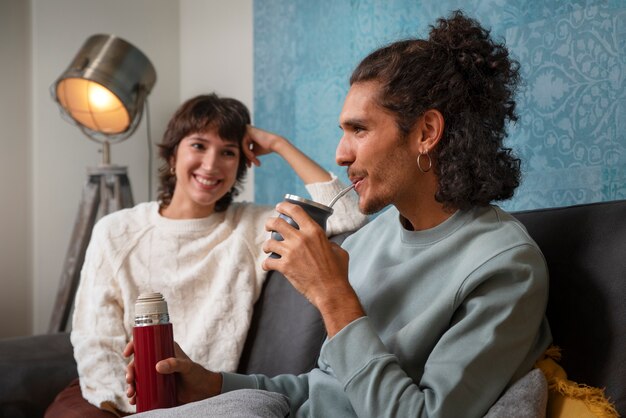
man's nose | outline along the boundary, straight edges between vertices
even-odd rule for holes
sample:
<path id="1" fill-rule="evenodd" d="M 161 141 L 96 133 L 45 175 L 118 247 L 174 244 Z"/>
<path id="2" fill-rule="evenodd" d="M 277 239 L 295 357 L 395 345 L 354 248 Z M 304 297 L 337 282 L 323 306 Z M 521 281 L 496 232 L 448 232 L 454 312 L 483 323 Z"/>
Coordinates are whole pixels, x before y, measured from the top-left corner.
<path id="1" fill-rule="evenodd" d="M 336 149 L 336 163 L 341 166 L 348 166 L 354 162 L 354 154 L 352 146 L 349 140 L 343 135 L 339 142 L 339 143 Z"/>

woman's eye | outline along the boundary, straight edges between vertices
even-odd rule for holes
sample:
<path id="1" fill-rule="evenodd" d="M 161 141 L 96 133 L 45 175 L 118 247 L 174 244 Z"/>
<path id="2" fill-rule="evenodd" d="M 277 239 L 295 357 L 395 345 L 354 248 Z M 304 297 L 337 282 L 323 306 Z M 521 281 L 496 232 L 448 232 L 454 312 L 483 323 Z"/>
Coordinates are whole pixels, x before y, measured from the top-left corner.
<path id="1" fill-rule="evenodd" d="M 230 150 L 224 150 L 223 153 L 224 157 L 225 156 L 233 157 L 237 155 L 234 151 Z"/>
<path id="2" fill-rule="evenodd" d="M 202 143 L 196 142 L 198 143 L 193 143 L 192 142 L 191 147 L 198 150 L 202 150 L 204 149 L 204 145 Z"/>

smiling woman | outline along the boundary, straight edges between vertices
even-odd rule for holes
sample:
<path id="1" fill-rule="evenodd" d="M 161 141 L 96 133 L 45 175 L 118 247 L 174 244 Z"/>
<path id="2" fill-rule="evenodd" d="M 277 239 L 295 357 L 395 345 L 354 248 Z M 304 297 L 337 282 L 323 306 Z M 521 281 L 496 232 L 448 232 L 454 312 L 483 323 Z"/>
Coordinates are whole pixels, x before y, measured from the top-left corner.
<path id="1" fill-rule="evenodd" d="M 177 148 L 175 156 L 171 156 L 170 169 L 176 177 L 176 185 L 170 204 L 162 209 L 161 214 L 167 217 L 175 219 L 200 218 L 208 216 L 214 211 L 216 203 L 233 189 L 237 180 L 238 165 L 240 160 L 240 153 L 239 144 L 222 139 L 216 129 L 207 132 L 190 134 L 182 140 Z"/>
<path id="2" fill-rule="evenodd" d="M 210 94 L 195 97 L 182 104 L 168 124 L 160 149 L 161 159 L 159 200 L 138 205 L 102 218 L 94 229 L 87 253 L 76 298 L 71 338 L 78 367 L 80 390 L 76 381 L 57 397 L 46 413 L 47 417 L 111 416 L 109 410 L 121 414 L 134 412 L 134 407 L 127 402 L 125 391 L 125 361 L 122 352 L 132 333 L 135 300 L 141 293 L 160 292 L 167 301 L 175 339 L 195 361 L 209 368 L 232 371 L 236 369 L 250 323 L 252 310 L 266 276 L 261 264 L 266 257 L 262 246 L 268 234 L 264 227 L 267 219 L 275 215 L 274 209 L 243 202 L 232 202 L 250 164 L 260 165 L 259 156 L 275 152 L 287 161 L 301 178 L 316 201 L 326 204 L 346 186 L 301 152 L 285 138 L 249 125 L 250 117 L 247 108 L 237 100 Z M 359 213 L 356 198 L 345 197 L 328 220 L 327 234 L 331 235 L 356 229 L 365 223 L 366 217 Z"/>

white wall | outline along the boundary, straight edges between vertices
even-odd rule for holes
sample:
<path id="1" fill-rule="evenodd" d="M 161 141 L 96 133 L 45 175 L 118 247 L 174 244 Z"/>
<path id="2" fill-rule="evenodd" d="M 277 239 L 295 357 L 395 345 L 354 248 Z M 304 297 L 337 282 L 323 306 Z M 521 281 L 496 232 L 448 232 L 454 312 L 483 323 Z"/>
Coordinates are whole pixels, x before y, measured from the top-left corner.
<path id="1" fill-rule="evenodd" d="M 31 186 L 30 137 L 30 15 L 29 1 L 19 0 L 0 0 L 0 127 L 0 219 L 0 300 L 0 337 L 29 334 L 31 327 L 32 316 L 31 287 L 31 259 L 30 242 L 31 230 L 30 215 L 32 210 L 30 195 Z"/>
<path id="2" fill-rule="evenodd" d="M 210 1 L 202 0 L 180 0 L 180 28 L 181 102 L 200 93 L 215 92 L 221 96 L 233 97 L 243 102 L 253 113 L 253 0 Z M 253 186 L 253 171 L 249 170 L 244 189 L 237 200 L 254 201 Z"/>

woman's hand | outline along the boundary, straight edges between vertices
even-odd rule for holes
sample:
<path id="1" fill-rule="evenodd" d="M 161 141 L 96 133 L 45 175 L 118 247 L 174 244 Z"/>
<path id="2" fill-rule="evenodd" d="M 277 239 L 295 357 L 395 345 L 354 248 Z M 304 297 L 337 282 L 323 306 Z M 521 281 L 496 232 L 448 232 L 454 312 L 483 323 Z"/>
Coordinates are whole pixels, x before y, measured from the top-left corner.
<path id="1" fill-rule="evenodd" d="M 285 138 L 273 133 L 248 125 L 247 132 L 242 145 L 244 154 L 247 160 L 248 168 L 253 164 L 260 166 L 260 160 L 256 157 L 278 151 L 277 150 L 277 145 L 281 143 L 285 143 L 289 142 Z"/>
<path id="2" fill-rule="evenodd" d="M 291 167 L 302 180 L 306 184 L 330 181 L 332 176 L 324 169 L 302 152 L 285 138 L 279 135 L 248 125 L 247 132 L 243 140 L 242 148 L 249 168 L 253 164 L 260 166 L 260 160 L 256 157 L 274 152 L 281 156 Z"/>
<path id="3" fill-rule="evenodd" d="M 175 357 L 162 360 L 156 364 L 157 373 L 166 374 L 176 373 L 176 380 L 177 400 L 180 405 L 208 398 L 217 395 L 221 393 L 222 377 L 220 373 L 211 372 L 200 365 L 192 361 L 183 351 L 177 343 L 174 344 Z M 134 359 L 128 364 L 126 373 L 127 391 L 127 396 L 131 405 L 136 404 L 135 376 Z M 131 340 L 124 349 L 123 354 L 126 357 L 130 357 L 134 352 L 134 344 Z"/>

